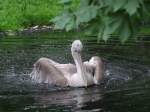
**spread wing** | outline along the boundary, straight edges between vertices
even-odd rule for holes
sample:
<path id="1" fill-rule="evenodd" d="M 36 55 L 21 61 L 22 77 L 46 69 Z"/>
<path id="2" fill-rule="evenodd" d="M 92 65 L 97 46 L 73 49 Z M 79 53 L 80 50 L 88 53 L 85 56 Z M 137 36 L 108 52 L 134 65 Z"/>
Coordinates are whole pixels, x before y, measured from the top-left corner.
<path id="1" fill-rule="evenodd" d="M 70 64 L 59 64 L 55 66 L 60 69 L 63 73 L 65 75 L 69 75 L 70 76 L 76 73 L 77 71 L 76 66 L 74 64 L 68 63 Z"/>
<path id="2" fill-rule="evenodd" d="M 32 79 L 33 79 L 37 82 L 40 83 L 44 82 L 45 83 L 54 84 L 52 85 L 66 86 L 68 85 L 67 80 L 64 76 L 64 75 L 59 68 L 56 67 L 54 63 L 52 63 L 50 59 L 46 58 L 40 58 L 34 65 L 33 71 L 32 71 L 30 75 Z"/>

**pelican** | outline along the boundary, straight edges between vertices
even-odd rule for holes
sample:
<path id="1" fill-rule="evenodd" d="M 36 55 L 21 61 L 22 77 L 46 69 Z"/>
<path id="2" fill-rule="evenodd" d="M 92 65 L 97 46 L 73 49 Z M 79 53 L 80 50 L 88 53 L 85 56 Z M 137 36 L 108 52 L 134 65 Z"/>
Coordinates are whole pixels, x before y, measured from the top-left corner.
<path id="1" fill-rule="evenodd" d="M 81 87 L 86 87 L 92 85 L 97 85 L 103 80 L 104 76 L 104 66 L 102 61 L 100 57 L 96 56 L 93 56 L 89 61 L 83 62 L 82 63 L 81 53 L 83 46 L 80 40 L 75 40 L 72 44 L 71 49 L 71 53 L 75 63 L 75 65 L 70 63 L 68 64 L 61 64 L 54 61 L 48 58 L 44 58 L 44 57 L 37 60 L 30 75 L 32 79 L 39 83 L 46 83 L 61 86 Z"/>

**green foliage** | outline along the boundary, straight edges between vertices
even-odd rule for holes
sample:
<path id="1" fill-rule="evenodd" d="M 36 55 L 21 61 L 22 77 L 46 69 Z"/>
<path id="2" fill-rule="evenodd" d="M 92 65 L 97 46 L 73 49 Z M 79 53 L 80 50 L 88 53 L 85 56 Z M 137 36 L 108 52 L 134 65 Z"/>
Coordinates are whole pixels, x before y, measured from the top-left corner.
<path id="1" fill-rule="evenodd" d="M 51 21 L 55 23 L 55 27 L 53 28 L 58 29 L 62 29 L 60 30 L 65 29 L 67 31 L 71 31 L 69 30 L 73 29 L 77 27 L 76 20 L 76 19 L 73 13 L 72 12 L 77 6 L 79 2 L 78 0 L 74 1 L 68 0 L 62 0 L 58 3 L 65 4 L 69 5 L 68 4 L 71 6 L 67 7 L 66 5 L 64 6 L 65 10 L 63 11 L 62 11 L 61 15 L 56 17 L 51 20 Z"/>
<path id="2" fill-rule="evenodd" d="M 99 9 L 95 6 L 85 6 L 87 7 L 82 7 L 78 9 L 75 13 L 75 14 L 77 18 L 76 22 L 77 20 L 77 24 L 79 24 L 83 22 L 88 22 L 92 19 L 96 17 L 97 13 L 97 9 Z"/>
<path id="3" fill-rule="evenodd" d="M 111 36 L 111 34 L 115 34 L 119 37 L 122 42 L 126 41 L 129 37 L 135 37 L 140 28 L 141 24 L 141 21 L 145 19 L 146 14 L 146 10 L 145 5 L 146 5 L 146 1 L 142 0 L 80 0 L 79 4 L 76 8 L 72 9 L 71 7 L 72 3 L 74 0 L 61 0 L 61 3 L 66 7 L 64 11 L 58 16 L 52 20 L 55 24 L 55 28 L 58 29 L 65 29 L 68 31 L 73 29 L 77 29 L 79 27 L 83 27 L 86 29 L 86 33 L 89 34 L 97 34 L 98 38 L 99 39 L 108 40 Z"/>

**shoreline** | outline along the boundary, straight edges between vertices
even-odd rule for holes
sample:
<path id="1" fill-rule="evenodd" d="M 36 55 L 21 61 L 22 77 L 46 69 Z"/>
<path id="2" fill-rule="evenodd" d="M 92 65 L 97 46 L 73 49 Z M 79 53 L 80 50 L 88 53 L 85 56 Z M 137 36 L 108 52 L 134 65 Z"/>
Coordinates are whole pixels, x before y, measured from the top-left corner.
<path id="1" fill-rule="evenodd" d="M 14 32 L 14 30 L 0 31 L 0 37 L 8 36 L 23 35 L 27 35 L 36 33 L 45 32 L 57 32 L 61 30 L 54 30 L 53 26 L 49 26 L 43 25 L 44 26 L 35 25 L 37 26 L 30 27 L 23 29 L 15 30 Z"/>
<path id="2" fill-rule="evenodd" d="M 47 32 L 62 32 L 65 30 L 58 30 L 54 29 L 54 26 L 53 25 L 47 26 L 49 25 L 45 25 L 39 26 L 41 25 L 37 25 L 35 26 L 34 26 L 22 29 L 14 30 L 12 30 L 0 31 L 0 38 L 7 36 L 13 36 L 17 35 L 15 36 L 24 35 L 29 35 L 37 33 L 41 33 L 44 32 L 42 33 Z M 137 33 L 137 37 L 150 37 L 150 32 L 146 33 L 142 33 L 142 32 L 138 34 Z M 96 37 L 96 35 L 92 35 L 90 36 Z M 110 35 L 113 37 L 114 36 L 118 36 L 116 35 Z"/>

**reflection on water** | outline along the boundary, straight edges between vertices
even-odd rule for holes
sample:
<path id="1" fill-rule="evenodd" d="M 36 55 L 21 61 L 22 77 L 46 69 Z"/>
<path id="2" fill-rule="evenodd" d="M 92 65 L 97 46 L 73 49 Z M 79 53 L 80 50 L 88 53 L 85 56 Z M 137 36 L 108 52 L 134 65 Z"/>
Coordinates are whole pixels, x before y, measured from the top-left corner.
<path id="1" fill-rule="evenodd" d="M 148 112 L 150 109 L 149 105 L 150 105 L 150 63 L 150 50 L 149 52 L 150 45 L 144 40 L 136 43 L 130 42 L 123 45 L 118 44 L 115 40 L 111 41 L 107 43 L 102 42 L 98 44 L 94 38 L 82 38 L 83 44 L 84 42 L 83 60 L 88 60 L 91 56 L 96 55 L 103 57 L 106 66 L 105 77 L 104 83 L 100 86 L 95 86 L 87 88 L 71 88 L 67 87 L 63 88 L 50 86 L 45 84 L 37 84 L 31 80 L 28 74 L 31 72 L 32 66 L 37 59 L 41 57 L 48 57 L 53 59 L 61 63 L 73 62 L 70 52 L 70 48 L 71 42 L 75 39 L 77 39 L 76 35 L 70 34 L 54 33 L 49 34 L 39 34 L 27 36 L 1 38 L 0 41 L 0 107 L 0 112 L 63 112 L 68 112 L 72 111 L 81 112 L 141 112 Z"/>
<path id="2" fill-rule="evenodd" d="M 21 111 L 29 112 L 44 111 L 69 111 L 67 112 L 74 111 L 81 111 L 81 109 L 84 110 L 90 110 L 88 109 L 95 111 L 95 110 L 99 111 L 103 109 L 101 105 L 100 104 L 96 104 L 95 106 L 94 102 L 99 101 L 101 101 L 103 97 L 100 89 L 93 87 L 94 88 L 90 88 L 84 89 L 85 88 L 71 89 L 70 87 L 70 90 L 60 91 L 48 93 L 49 92 L 37 94 L 19 95 L 2 96 L 0 102 L 1 110 L 4 111 L 14 111 L 14 110 L 18 112 Z M 90 102 L 91 104 L 89 105 L 88 103 Z"/>

